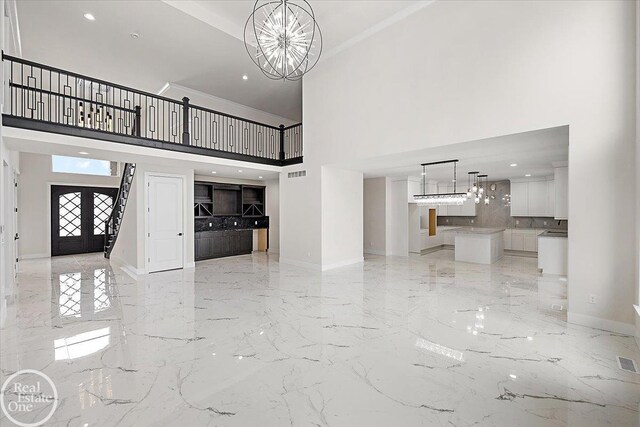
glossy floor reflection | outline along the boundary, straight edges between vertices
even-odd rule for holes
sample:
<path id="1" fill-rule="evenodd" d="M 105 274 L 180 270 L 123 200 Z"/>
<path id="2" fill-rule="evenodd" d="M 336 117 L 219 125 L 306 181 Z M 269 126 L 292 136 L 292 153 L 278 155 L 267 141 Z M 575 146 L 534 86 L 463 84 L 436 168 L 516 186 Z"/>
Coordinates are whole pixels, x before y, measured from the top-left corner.
<path id="1" fill-rule="evenodd" d="M 367 257 L 365 264 L 322 273 L 281 265 L 263 254 L 200 262 L 195 270 L 165 272 L 134 279 L 96 255 L 21 262 L 18 297 L 10 308 L 8 324 L 1 334 L 1 365 L 3 378 L 22 368 L 40 369 L 56 383 L 62 402 L 48 425 L 93 426 L 129 425 L 392 426 L 435 425 L 472 426 L 639 426 L 640 376 L 618 370 L 615 355 L 640 359 L 636 344 L 631 337 L 566 324 L 566 281 L 537 275 L 536 259 L 507 257 L 492 266 L 454 263 L 452 251 L 445 250 L 420 257 L 401 258 Z"/>

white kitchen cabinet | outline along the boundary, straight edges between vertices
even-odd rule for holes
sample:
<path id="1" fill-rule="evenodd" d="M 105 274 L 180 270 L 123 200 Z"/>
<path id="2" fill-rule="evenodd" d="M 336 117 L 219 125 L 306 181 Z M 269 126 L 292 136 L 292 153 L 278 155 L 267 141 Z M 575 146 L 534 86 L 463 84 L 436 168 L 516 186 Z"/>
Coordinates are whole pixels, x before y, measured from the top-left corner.
<path id="1" fill-rule="evenodd" d="M 547 206 L 546 213 L 545 217 L 555 217 L 555 181 L 550 179 L 547 183 Z"/>
<path id="2" fill-rule="evenodd" d="M 506 229 L 504 232 L 504 249 L 507 250 L 511 250 L 512 248 L 511 237 L 512 239 L 512 230 L 510 229 Z"/>
<path id="3" fill-rule="evenodd" d="M 511 182 L 511 217 L 524 216 L 529 216 L 529 209 L 528 202 L 529 198 L 528 193 L 529 187 L 528 182 Z"/>
<path id="4" fill-rule="evenodd" d="M 538 249 L 537 236 L 545 230 L 527 229 L 510 229 L 510 250 L 533 252 L 537 252 Z"/>
<path id="5" fill-rule="evenodd" d="M 470 199 L 466 199 L 463 205 L 459 206 L 459 215 L 462 216 L 471 217 L 475 217 L 476 215 L 476 208 L 477 206 L 474 199 L 472 198 Z"/>
<path id="6" fill-rule="evenodd" d="M 547 181 L 532 181 L 527 183 L 528 187 L 528 216 L 539 217 L 543 217 L 547 215 L 548 206 L 548 188 Z"/>
<path id="7" fill-rule="evenodd" d="M 511 182 L 511 217 L 523 216 L 528 217 L 553 217 L 553 211 L 555 211 L 555 203 L 554 190 L 555 186 L 553 181 L 546 179 L 535 181 L 521 181 Z M 553 197 L 554 203 L 550 203 Z"/>
<path id="8" fill-rule="evenodd" d="M 523 233 L 517 232 L 514 230 L 511 234 L 511 250 L 515 250 L 524 251 L 524 237 L 525 235 Z"/>
<path id="9" fill-rule="evenodd" d="M 564 219 L 568 219 L 568 167 L 558 167 L 554 169 L 555 193 L 555 203 L 554 218 L 559 220 Z"/>
<path id="10" fill-rule="evenodd" d="M 524 251 L 535 252 L 537 252 L 537 235 L 532 233 L 525 233 L 527 234 L 523 234 L 524 238 Z"/>

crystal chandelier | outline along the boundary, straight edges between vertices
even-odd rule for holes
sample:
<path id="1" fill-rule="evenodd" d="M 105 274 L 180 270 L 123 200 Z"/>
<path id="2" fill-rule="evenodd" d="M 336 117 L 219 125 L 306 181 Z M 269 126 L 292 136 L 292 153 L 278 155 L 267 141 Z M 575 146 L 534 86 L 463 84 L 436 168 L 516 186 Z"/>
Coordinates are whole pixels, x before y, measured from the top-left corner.
<path id="1" fill-rule="evenodd" d="M 430 205 L 462 205 L 467 199 L 467 193 L 457 193 L 457 164 L 458 160 L 448 160 L 422 164 L 422 173 L 421 190 L 422 194 L 414 195 L 413 199 L 419 206 Z M 430 166 L 442 164 L 449 164 L 453 162 L 453 180 L 454 186 L 453 193 L 437 193 L 427 194 L 427 166 Z"/>
<path id="2" fill-rule="evenodd" d="M 298 80 L 315 66 L 319 60 L 322 49 L 322 37 L 320 29 L 315 19 L 313 10 L 306 0 L 257 0 L 244 28 L 244 40 L 247 51 L 253 61 L 267 77 L 276 80 Z"/>
<path id="3" fill-rule="evenodd" d="M 485 190 L 488 188 L 488 175 L 484 174 L 480 174 L 476 171 L 468 172 L 468 183 L 467 198 L 473 198 L 475 203 L 479 204 L 484 197 L 484 204 L 489 205 L 490 201 L 490 197 Z"/>

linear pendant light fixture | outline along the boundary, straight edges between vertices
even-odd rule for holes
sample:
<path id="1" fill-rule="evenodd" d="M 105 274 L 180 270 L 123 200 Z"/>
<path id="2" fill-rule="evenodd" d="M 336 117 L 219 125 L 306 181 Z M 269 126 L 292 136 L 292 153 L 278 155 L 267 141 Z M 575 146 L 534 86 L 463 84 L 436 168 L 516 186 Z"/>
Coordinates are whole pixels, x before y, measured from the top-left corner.
<path id="1" fill-rule="evenodd" d="M 422 173 L 421 190 L 422 194 L 414 195 L 414 201 L 419 205 L 462 205 L 467 198 L 467 193 L 457 193 L 457 165 L 458 159 L 454 160 L 448 160 L 421 164 L 422 168 Z M 441 165 L 439 164 L 453 164 L 453 182 L 454 184 L 453 193 L 435 193 L 427 194 L 427 166 Z"/>

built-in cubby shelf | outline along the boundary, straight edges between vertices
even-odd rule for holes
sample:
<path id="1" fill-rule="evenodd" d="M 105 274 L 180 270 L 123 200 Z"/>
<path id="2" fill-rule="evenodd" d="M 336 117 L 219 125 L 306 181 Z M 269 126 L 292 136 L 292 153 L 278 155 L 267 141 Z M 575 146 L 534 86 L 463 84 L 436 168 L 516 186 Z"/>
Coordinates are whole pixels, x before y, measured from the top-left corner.
<path id="1" fill-rule="evenodd" d="M 231 184 L 210 182 L 196 182 L 194 188 L 194 215 L 196 218 L 219 217 L 233 216 L 257 218 L 265 216 L 265 186 Z"/>

